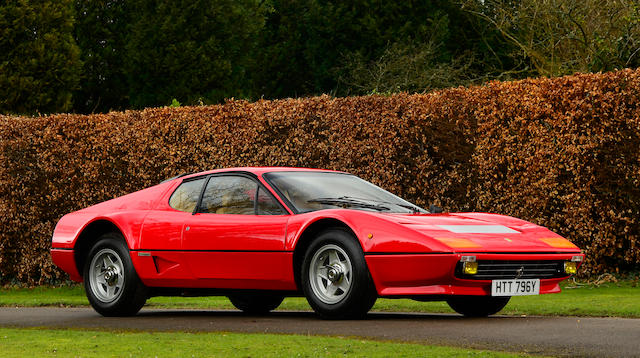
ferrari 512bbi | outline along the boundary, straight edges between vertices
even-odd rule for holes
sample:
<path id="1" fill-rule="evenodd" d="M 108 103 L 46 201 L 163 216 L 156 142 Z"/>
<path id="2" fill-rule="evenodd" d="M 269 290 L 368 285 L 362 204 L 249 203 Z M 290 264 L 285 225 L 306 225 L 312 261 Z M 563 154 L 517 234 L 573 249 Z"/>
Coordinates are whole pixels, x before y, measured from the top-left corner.
<path id="1" fill-rule="evenodd" d="M 365 316 L 378 297 L 414 299 L 420 301 L 444 300 L 456 311 L 467 316 L 485 316 L 498 313 L 514 295 L 534 295 L 560 292 L 559 282 L 576 273 L 584 257 L 580 249 L 564 238 L 543 227 L 513 217 L 484 213 L 441 213 L 437 210 L 427 211 L 351 174 L 326 170 L 272 167 L 268 168 L 233 168 L 180 176 L 151 187 L 68 214 L 60 219 L 53 234 L 51 254 L 54 262 L 74 280 L 84 282 L 87 297 L 95 310 L 105 316 L 135 315 L 149 297 L 161 295 L 226 295 L 237 309 L 254 314 L 265 313 L 278 307 L 284 297 L 304 295 L 313 309 L 324 318 L 355 318 Z"/>

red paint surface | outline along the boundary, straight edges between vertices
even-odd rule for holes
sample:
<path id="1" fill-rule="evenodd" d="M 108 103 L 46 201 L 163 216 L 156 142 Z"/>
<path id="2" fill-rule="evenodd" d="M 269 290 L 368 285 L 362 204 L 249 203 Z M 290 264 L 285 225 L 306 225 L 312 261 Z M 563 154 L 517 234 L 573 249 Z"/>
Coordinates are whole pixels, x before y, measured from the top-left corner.
<path id="1" fill-rule="evenodd" d="M 310 170 L 295 168 L 234 168 L 194 174 L 167 182 L 66 215 L 59 221 L 54 232 L 51 252 L 54 262 L 74 280 L 82 280 L 76 268 L 74 252 L 78 238 L 85 228 L 98 220 L 109 221 L 121 231 L 127 242 L 135 268 L 144 284 L 154 287 L 183 287 L 206 288 L 295 290 L 293 254 L 301 237 L 307 228 L 320 220 L 338 221 L 349 227 L 359 240 L 378 292 L 382 295 L 487 295 L 491 282 L 456 279 L 452 272 L 462 253 L 475 254 L 480 259 L 507 260 L 570 259 L 575 255 L 582 255 L 577 247 L 553 247 L 539 239 L 560 237 L 546 228 L 516 218 L 487 213 L 415 214 L 393 214 L 344 209 L 334 209 L 294 215 L 289 207 L 287 215 L 273 216 L 186 213 L 175 210 L 168 205 L 169 197 L 183 180 L 194 176 L 230 171 L 252 173 L 284 206 L 284 202 L 261 176 L 266 172 L 277 171 Z M 477 233 L 456 233 L 443 229 L 437 225 L 503 225 L 518 232 L 501 234 Z M 558 279 L 541 280 L 541 293 L 559 292 Z M 437 238 L 469 240 L 476 248 L 451 247 Z"/>
<path id="2" fill-rule="evenodd" d="M 379 293 L 384 296 L 400 295 L 404 296 L 423 295 L 491 295 L 491 280 L 471 280 L 461 279 L 454 276 L 455 267 L 463 254 L 408 254 L 406 255 L 366 255 L 366 260 Z M 490 254 L 476 253 L 477 260 L 570 260 L 576 254 Z M 540 279 L 540 294 L 561 292 L 558 283 L 565 278 Z"/>
<path id="3" fill-rule="evenodd" d="M 51 254 L 53 261 L 57 266 L 68 274 L 71 280 L 81 282 L 82 278 L 81 274 L 77 271 L 74 254 L 74 250 L 51 249 Z"/>

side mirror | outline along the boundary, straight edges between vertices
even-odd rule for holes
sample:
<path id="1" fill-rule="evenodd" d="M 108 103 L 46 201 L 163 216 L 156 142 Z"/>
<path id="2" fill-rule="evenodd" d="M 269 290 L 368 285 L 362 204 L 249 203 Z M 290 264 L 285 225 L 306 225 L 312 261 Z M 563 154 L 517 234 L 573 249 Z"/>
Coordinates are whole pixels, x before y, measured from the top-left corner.
<path id="1" fill-rule="evenodd" d="M 443 210 L 442 208 L 437 206 L 433 204 L 431 204 L 429 208 L 429 212 L 431 213 L 438 214 L 443 212 Z"/>

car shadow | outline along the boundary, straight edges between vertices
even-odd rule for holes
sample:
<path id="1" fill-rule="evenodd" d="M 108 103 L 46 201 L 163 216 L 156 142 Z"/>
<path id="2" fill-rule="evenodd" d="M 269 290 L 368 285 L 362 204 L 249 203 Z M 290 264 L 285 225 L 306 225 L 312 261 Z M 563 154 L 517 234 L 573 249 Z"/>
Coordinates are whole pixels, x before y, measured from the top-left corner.
<path id="1" fill-rule="evenodd" d="M 231 318 L 235 317 L 242 318 L 269 319 L 267 318 L 290 319 L 310 319 L 325 320 L 312 311 L 276 311 L 261 315 L 249 314 L 235 310 L 225 310 L 161 309 L 147 308 L 140 311 L 136 316 L 145 317 L 205 317 L 212 318 L 217 317 L 224 318 Z M 516 319 L 523 318 L 519 316 L 505 316 L 497 315 L 488 317 L 472 318 L 462 316 L 462 315 L 450 313 L 427 313 L 405 312 L 370 312 L 362 319 L 355 320 L 357 321 L 368 320 L 376 320 L 380 321 L 389 320 L 415 320 L 419 319 L 430 320 L 444 320 L 448 321 L 469 320 L 479 320 Z"/>

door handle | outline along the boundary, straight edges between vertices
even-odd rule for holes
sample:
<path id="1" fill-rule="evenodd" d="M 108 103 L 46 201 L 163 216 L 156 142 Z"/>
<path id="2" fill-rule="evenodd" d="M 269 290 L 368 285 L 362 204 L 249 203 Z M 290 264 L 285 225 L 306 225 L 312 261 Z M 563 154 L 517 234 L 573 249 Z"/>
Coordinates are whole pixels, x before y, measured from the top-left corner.
<path id="1" fill-rule="evenodd" d="M 190 228 L 188 225 L 185 229 L 185 231 L 189 231 L 190 229 Z"/>

